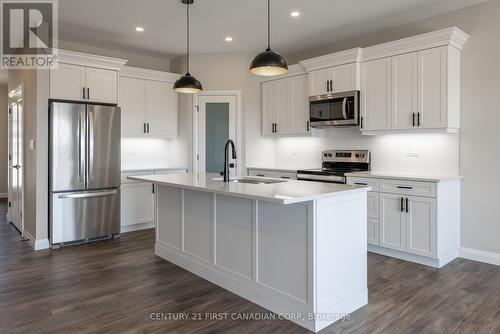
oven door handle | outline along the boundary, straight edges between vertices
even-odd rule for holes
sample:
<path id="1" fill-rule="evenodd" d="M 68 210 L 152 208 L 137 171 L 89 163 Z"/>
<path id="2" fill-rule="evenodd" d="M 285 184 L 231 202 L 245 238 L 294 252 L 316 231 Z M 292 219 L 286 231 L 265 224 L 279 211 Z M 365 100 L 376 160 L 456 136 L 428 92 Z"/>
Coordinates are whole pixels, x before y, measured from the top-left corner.
<path id="1" fill-rule="evenodd" d="M 348 99 L 349 98 L 344 98 L 343 100 L 342 107 L 342 111 L 343 119 L 345 120 L 349 119 L 347 117 Z"/>

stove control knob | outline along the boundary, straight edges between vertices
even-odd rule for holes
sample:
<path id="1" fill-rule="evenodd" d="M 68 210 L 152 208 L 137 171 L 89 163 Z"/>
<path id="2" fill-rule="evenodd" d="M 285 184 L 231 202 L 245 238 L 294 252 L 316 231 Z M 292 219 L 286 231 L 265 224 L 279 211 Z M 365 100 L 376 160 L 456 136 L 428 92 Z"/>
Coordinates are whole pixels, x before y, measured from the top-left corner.
<path id="1" fill-rule="evenodd" d="M 328 157 L 331 158 L 332 156 L 331 152 L 330 154 L 329 152 Z"/>

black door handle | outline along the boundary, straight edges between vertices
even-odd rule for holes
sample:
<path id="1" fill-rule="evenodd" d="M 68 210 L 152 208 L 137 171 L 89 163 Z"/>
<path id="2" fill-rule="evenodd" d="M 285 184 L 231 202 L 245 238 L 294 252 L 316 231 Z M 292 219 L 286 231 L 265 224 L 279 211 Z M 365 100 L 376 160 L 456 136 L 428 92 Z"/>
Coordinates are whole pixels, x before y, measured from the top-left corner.
<path id="1" fill-rule="evenodd" d="M 87 88 L 87 99 L 90 99 L 90 90 L 91 89 Z"/>
<path id="2" fill-rule="evenodd" d="M 146 133 L 147 133 L 146 130 L 146 123 L 143 123 L 143 132 Z"/>
<path id="3" fill-rule="evenodd" d="M 409 190 L 414 189 L 412 187 L 408 186 L 397 186 L 398 189 L 407 189 Z"/>
<path id="4" fill-rule="evenodd" d="M 400 212 L 404 212 L 404 199 L 402 196 L 400 199 Z"/>
<path id="5" fill-rule="evenodd" d="M 414 128 L 415 126 L 415 113 L 412 113 L 412 124 Z"/>
<path id="6" fill-rule="evenodd" d="M 409 213 L 409 200 L 410 199 L 406 198 L 406 212 Z"/>
<path id="7" fill-rule="evenodd" d="M 147 123 L 147 132 L 149 135 L 150 131 L 150 125 L 151 124 Z"/>
<path id="8" fill-rule="evenodd" d="M 84 101 L 86 97 L 85 96 L 85 87 L 83 87 L 82 90 L 82 94 Z"/>
<path id="9" fill-rule="evenodd" d="M 417 117 L 417 123 L 418 127 L 420 127 L 421 121 L 421 116 L 420 112 L 418 112 Z"/>

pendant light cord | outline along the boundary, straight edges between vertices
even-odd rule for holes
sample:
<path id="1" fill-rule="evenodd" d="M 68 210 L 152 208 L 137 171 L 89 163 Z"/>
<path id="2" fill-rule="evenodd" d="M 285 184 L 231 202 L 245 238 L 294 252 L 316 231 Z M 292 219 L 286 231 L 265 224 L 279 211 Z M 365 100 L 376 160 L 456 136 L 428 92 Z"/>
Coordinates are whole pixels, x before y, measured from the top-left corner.
<path id="1" fill-rule="evenodd" d="M 270 0 L 266 1 L 268 2 L 267 15 L 268 13 L 268 46 L 267 50 L 270 51 L 270 28 L 271 30 L 270 23 Z"/>
<path id="2" fill-rule="evenodd" d="M 187 3 L 187 42 L 187 48 L 186 46 L 187 52 L 186 58 L 187 62 L 187 73 L 189 73 L 189 64 L 190 42 L 190 26 L 189 21 L 190 23 L 189 12 L 189 3 Z"/>

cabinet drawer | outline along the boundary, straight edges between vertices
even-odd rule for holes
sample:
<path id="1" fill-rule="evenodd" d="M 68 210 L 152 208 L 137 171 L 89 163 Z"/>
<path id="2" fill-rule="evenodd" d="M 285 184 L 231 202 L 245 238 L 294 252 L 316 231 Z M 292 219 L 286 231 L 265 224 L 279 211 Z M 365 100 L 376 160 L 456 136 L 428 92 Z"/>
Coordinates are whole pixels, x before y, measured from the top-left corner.
<path id="1" fill-rule="evenodd" d="M 418 196 L 431 197 L 436 197 L 436 183 L 422 182 L 409 181 L 397 180 L 384 180 L 380 180 L 380 192 L 387 193 L 392 193 L 397 194 Z"/>
<path id="2" fill-rule="evenodd" d="M 296 173 L 288 172 L 276 172 L 276 176 L 277 178 L 288 179 L 295 180 L 296 178 Z"/>
<path id="3" fill-rule="evenodd" d="M 278 177 L 276 172 L 267 171 L 259 170 L 249 170 L 249 173 L 248 171 L 249 176 L 254 176 L 263 177 L 274 178 Z"/>
<path id="4" fill-rule="evenodd" d="M 352 177 L 348 177 L 347 182 L 347 184 L 351 185 L 355 185 L 366 186 L 371 187 L 373 193 L 374 192 L 379 192 L 379 180 L 377 179 L 372 178 Z"/>

